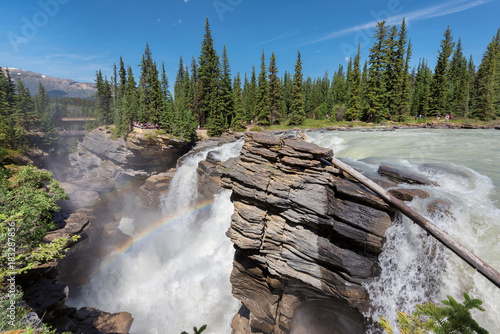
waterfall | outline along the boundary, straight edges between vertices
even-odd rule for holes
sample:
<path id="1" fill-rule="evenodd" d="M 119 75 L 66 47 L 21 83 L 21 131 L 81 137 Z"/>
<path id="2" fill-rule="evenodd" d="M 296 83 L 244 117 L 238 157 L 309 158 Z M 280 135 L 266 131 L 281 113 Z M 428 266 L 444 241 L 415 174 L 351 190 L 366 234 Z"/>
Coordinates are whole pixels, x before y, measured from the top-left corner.
<path id="1" fill-rule="evenodd" d="M 420 186 L 400 185 L 399 187 L 419 188 L 428 192 L 430 197 L 423 199 L 415 198 L 409 205 L 493 267 L 500 271 L 500 194 L 498 190 L 500 183 L 500 174 L 498 169 L 500 144 L 499 140 L 500 132 L 491 131 L 441 130 L 432 131 L 420 129 L 388 132 L 308 132 L 309 140 L 322 146 L 332 148 L 335 154 L 369 177 L 374 177 L 380 164 L 387 164 L 396 168 L 420 174 L 435 182 L 439 186 Z M 370 298 L 370 311 L 364 315 L 376 321 L 383 315 L 395 326 L 397 311 L 414 312 L 418 303 L 433 302 L 438 304 L 449 295 L 462 302 L 464 292 L 483 301 L 484 312 L 474 310 L 472 314 L 481 326 L 495 334 L 500 327 L 500 290 L 470 267 L 466 263 L 427 234 L 418 226 L 405 217 L 399 216 L 386 233 L 386 242 L 379 258 L 381 273 L 378 277 L 364 283 Z"/>
<path id="2" fill-rule="evenodd" d="M 207 324 L 208 328 L 204 333 L 230 333 L 230 320 L 237 311 L 239 303 L 231 294 L 231 286 L 229 280 L 234 252 L 232 244 L 225 234 L 229 227 L 233 206 L 230 200 L 230 191 L 226 190 L 216 195 L 213 202 L 199 204 L 197 198 L 197 178 L 196 169 L 199 162 L 205 159 L 210 151 L 222 161 L 238 156 L 243 144 L 241 141 L 205 150 L 186 159 L 173 178 L 168 193 L 162 201 L 163 222 L 151 222 L 151 232 L 137 240 L 125 253 L 117 255 L 95 275 L 90 283 L 82 287 L 76 300 L 70 300 L 68 305 L 80 307 L 86 306 L 95 307 L 108 312 L 129 311 L 135 319 L 131 329 L 131 333 L 179 333 Z M 130 219 L 122 219 L 123 231 L 130 232 L 134 230 Z"/>

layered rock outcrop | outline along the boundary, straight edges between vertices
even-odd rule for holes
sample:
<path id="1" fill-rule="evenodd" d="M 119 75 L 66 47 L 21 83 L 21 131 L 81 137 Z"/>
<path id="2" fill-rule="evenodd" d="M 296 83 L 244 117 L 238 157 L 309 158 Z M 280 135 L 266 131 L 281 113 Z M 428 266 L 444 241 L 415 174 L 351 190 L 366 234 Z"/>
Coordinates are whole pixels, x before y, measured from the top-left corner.
<path id="1" fill-rule="evenodd" d="M 117 179 L 122 176 L 142 176 L 155 172 L 160 172 L 165 171 L 175 166 L 179 157 L 186 153 L 191 147 L 191 143 L 175 138 L 170 138 L 166 135 L 158 135 L 153 132 L 147 133 L 138 133 L 132 132 L 128 136 L 126 141 L 121 138 L 113 140 L 111 137 L 111 130 L 101 127 L 88 133 L 79 145 L 78 150 L 70 156 L 71 165 L 78 170 L 80 174 L 87 177 L 95 174 L 111 178 Z"/>
<path id="2" fill-rule="evenodd" d="M 301 306 L 316 300 L 321 300 L 321 309 L 334 310 L 343 301 L 351 319 L 361 319 L 350 307 L 363 309 L 368 294 L 362 284 L 365 280 L 378 274 L 377 257 L 383 248 L 385 230 L 392 224 L 392 213 L 388 205 L 377 196 L 333 167 L 324 166 L 320 159 L 327 159 L 333 155 L 332 151 L 298 139 L 285 139 L 263 134 L 247 132 L 239 160 L 230 168 L 223 168 L 222 185 L 233 190 L 234 214 L 227 234 L 233 242 L 236 250 L 231 278 L 233 295 L 242 301 L 243 306 L 233 320 L 233 333 L 289 333 L 294 326 L 294 333 L 302 333 L 294 324 L 307 313 L 300 313 Z M 364 332 L 351 327 L 352 333 Z"/>

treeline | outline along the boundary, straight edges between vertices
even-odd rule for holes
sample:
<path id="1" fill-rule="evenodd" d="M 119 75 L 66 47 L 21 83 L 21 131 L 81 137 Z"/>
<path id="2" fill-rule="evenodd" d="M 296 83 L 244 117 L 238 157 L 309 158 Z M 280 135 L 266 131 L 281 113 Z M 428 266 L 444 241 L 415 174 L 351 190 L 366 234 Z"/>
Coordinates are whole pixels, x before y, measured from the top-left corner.
<path id="1" fill-rule="evenodd" d="M 477 71 L 472 59 L 465 58 L 460 37 L 456 43 L 449 27 L 444 33 L 435 68 L 431 70 L 426 59 L 420 59 L 418 67 L 410 69 L 412 47 L 404 19 L 399 28 L 382 22 L 378 23 L 367 59 L 362 64 L 360 47 L 354 58 L 349 61 L 346 70 L 341 64 L 331 78 L 327 73 L 321 78 L 303 78 L 301 55 L 298 51 L 294 74 L 286 72 L 279 78 L 276 58 L 273 52 L 267 61 L 263 50 L 259 72 L 253 67 L 250 75 L 238 73 L 232 78 L 228 56 L 225 45 L 220 58 L 215 50 L 208 19 L 199 57 L 191 59 L 190 66 L 186 65 L 181 56 L 172 95 L 163 62 L 160 71 L 147 44 L 140 66 L 140 76 L 137 85 L 130 65 L 126 70 L 122 57 L 109 81 L 99 70 L 96 75 L 97 91 L 96 115 L 99 124 L 115 124 L 121 134 L 127 134 L 133 121 L 159 123 L 167 132 L 189 139 L 194 139 L 196 126 L 206 127 L 209 135 L 218 136 L 227 128 L 241 130 L 252 121 L 262 125 L 269 125 L 282 122 L 292 125 L 300 125 L 308 118 L 374 122 L 381 122 L 386 120 L 403 121 L 415 115 L 425 117 L 449 114 L 465 118 L 476 118 L 482 120 L 490 120 L 500 116 L 500 29 L 487 48 Z"/>
<path id="2" fill-rule="evenodd" d="M 67 97 L 57 98 L 49 98 L 46 90 L 40 82 L 39 87 L 39 91 L 35 96 L 31 96 L 29 89 L 19 78 L 14 82 L 7 67 L 4 72 L 0 67 L 0 147 L 5 149 L 22 150 L 29 147 L 28 139 L 29 133 L 35 132 L 39 132 L 43 133 L 42 145 L 49 147 L 57 138 L 56 125 L 61 117 L 88 117 L 94 115 L 96 101 L 92 99 L 71 98 Z"/>

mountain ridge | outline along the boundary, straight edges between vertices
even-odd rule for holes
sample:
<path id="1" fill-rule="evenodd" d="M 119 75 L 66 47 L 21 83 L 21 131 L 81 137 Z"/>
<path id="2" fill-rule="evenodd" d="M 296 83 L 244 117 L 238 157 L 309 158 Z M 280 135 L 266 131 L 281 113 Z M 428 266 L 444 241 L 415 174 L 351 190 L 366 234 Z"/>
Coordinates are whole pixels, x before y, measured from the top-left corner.
<path id="1" fill-rule="evenodd" d="M 71 79 L 64 79 L 50 76 L 39 73 L 12 67 L 8 67 L 9 72 L 15 84 L 19 77 L 23 82 L 25 86 L 29 88 L 31 96 L 32 95 L 38 94 L 39 82 L 44 86 L 47 92 L 50 97 L 69 97 L 92 98 L 95 92 L 96 92 L 95 83 L 78 82 Z M 7 67 L 1 67 L 5 74 Z"/>

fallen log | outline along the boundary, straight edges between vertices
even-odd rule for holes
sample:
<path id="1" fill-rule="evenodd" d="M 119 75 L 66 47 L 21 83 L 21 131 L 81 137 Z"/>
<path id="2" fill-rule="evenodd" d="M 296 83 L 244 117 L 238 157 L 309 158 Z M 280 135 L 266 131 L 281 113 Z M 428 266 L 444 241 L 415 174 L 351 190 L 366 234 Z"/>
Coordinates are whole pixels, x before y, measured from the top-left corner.
<path id="1" fill-rule="evenodd" d="M 332 157 L 330 162 L 324 159 L 320 160 L 327 165 L 334 166 L 353 177 L 381 197 L 388 204 L 396 208 L 406 216 L 421 227 L 446 247 L 452 251 L 491 282 L 500 288 L 500 273 L 452 238 L 432 223 L 409 207 L 403 202 L 392 195 L 374 182 L 341 161 Z"/>

